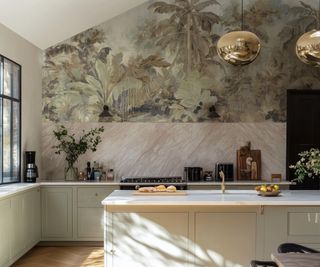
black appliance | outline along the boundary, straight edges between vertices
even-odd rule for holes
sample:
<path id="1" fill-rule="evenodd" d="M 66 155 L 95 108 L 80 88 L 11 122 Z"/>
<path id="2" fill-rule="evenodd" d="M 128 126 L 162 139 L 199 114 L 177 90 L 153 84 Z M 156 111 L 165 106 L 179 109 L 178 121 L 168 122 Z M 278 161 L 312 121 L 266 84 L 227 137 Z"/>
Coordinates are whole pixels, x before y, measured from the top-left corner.
<path id="1" fill-rule="evenodd" d="M 33 183 L 36 182 L 36 178 L 38 177 L 38 169 L 35 163 L 35 159 L 36 153 L 35 151 L 25 151 L 26 164 L 25 175 L 25 182 Z"/>
<path id="2" fill-rule="evenodd" d="M 203 169 L 200 167 L 185 167 L 184 170 L 184 179 L 189 182 L 195 182 L 202 181 L 203 179 Z"/>
<path id="3" fill-rule="evenodd" d="M 234 170 L 233 163 L 216 163 L 215 168 L 215 181 L 221 181 L 221 179 L 219 173 L 220 171 L 224 171 L 223 172 L 225 176 L 225 181 L 234 181 Z"/>
<path id="4" fill-rule="evenodd" d="M 176 176 L 170 177 L 171 176 L 161 177 L 151 177 L 147 176 L 149 177 L 122 177 L 120 183 L 120 190 L 134 190 L 140 187 L 149 186 L 165 185 L 166 186 L 174 185 L 177 189 L 178 190 L 187 190 L 187 184 L 185 180 L 181 177 L 180 176 Z"/>

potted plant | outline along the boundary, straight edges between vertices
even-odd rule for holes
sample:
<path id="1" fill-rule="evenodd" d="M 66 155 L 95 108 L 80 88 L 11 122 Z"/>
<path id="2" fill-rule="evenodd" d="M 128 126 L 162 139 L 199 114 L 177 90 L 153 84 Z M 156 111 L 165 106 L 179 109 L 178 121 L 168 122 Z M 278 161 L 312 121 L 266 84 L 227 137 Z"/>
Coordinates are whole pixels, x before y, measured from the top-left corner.
<path id="1" fill-rule="evenodd" d="M 67 166 L 65 169 L 65 180 L 76 180 L 78 172 L 74 165 L 80 155 L 84 154 L 87 150 L 91 150 L 92 152 L 96 151 L 97 146 L 101 141 L 100 133 L 104 132 L 104 127 L 94 128 L 87 132 L 83 130 L 81 135 L 76 139 L 75 133 L 69 133 L 66 127 L 61 125 L 56 128 L 53 133 L 57 140 L 59 144 L 53 146 L 54 149 L 56 149 L 55 153 L 60 155 L 63 151 L 66 155 Z"/>
<path id="2" fill-rule="evenodd" d="M 288 167 L 295 170 L 294 174 L 296 178 L 295 177 L 294 181 L 302 182 L 306 177 L 313 178 L 320 178 L 320 150 L 316 148 L 311 148 L 310 150 L 306 151 L 304 151 L 298 154 L 300 158 L 295 165 L 292 165 Z"/>

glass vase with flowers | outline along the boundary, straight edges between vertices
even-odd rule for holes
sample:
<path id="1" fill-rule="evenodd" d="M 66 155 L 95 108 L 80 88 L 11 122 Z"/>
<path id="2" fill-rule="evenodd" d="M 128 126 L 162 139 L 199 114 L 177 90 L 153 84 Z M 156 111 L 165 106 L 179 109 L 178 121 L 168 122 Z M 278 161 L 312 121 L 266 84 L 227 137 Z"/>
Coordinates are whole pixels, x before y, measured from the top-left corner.
<path id="1" fill-rule="evenodd" d="M 58 154 L 65 153 L 66 157 L 65 158 L 67 165 L 65 169 L 65 180 L 70 181 L 77 179 L 78 170 L 74 165 L 77 161 L 79 156 L 86 153 L 87 150 L 92 150 L 90 151 L 95 152 L 99 143 L 101 143 L 101 139 L 100 134 L 104 132 L 104 127 L 94 128 L 87 132 L 83 129 L 81 135 L 77 135 L 77 137 L 75 133 L 69 133 L 69 130 L 63 125 L 59 125 L 57 129 L 53 131 L 53 133 L 59 143 L 51 147 L 56 150 L 55 153 Z"/>

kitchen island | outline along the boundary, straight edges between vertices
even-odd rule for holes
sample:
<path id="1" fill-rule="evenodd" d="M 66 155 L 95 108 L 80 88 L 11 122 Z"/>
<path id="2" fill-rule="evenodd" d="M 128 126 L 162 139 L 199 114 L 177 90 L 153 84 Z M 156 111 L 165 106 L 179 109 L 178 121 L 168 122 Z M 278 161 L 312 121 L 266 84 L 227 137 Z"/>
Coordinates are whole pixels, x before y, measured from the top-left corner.
<path id="1" fill-rule="evenodd" d="M 278 245 L 284 242 L 296 242 L 319 248 L 320 244 L 320 191 L 283 191 L 279 197 L 262 197 L 252 190 L 230 190 L 223 194 L 218 190 L 193 190 L 188 192 L 186 196 L 138 196 L 132 195 L 133 191 L 115 191 L 101 202 L 105 207 L 105 266 L 112 267 L 121 267 L 125 266 L 136 267 L 146 266 L 151 267 L 173 266 L 198 267 L 209 266 L 244 267 L 249 265 L 250 260 L 255 258 L 270 260 L 271 253 L 275 253 Z"/>

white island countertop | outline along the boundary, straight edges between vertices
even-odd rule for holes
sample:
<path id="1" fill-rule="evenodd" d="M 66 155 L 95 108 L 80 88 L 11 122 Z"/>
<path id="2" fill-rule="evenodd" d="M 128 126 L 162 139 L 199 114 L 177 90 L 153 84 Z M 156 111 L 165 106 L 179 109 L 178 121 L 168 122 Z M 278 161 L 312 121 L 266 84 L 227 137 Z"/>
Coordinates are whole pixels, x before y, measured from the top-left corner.
<path id="1" fill-rule="evenodd" d="M 108 206 L 140 205 L 142 206 L 146 205 L 169 206 L 179 205 L 180 206 L 184 205 L 189 206 L 208 206 L 212 205 L 219 206 L 285 206 L 320 206 L 320 190 L 298 191 L 282 191 L 279 196 L 267 197 L 259 196 L 255 190 L 227 190 L 223 195 L 220 190 L 186 190 L 187 195 L 180 196 L 167 196 L 133 195 L 133 190 L 116 190 L 101 202 L 102 204 Z"/>

